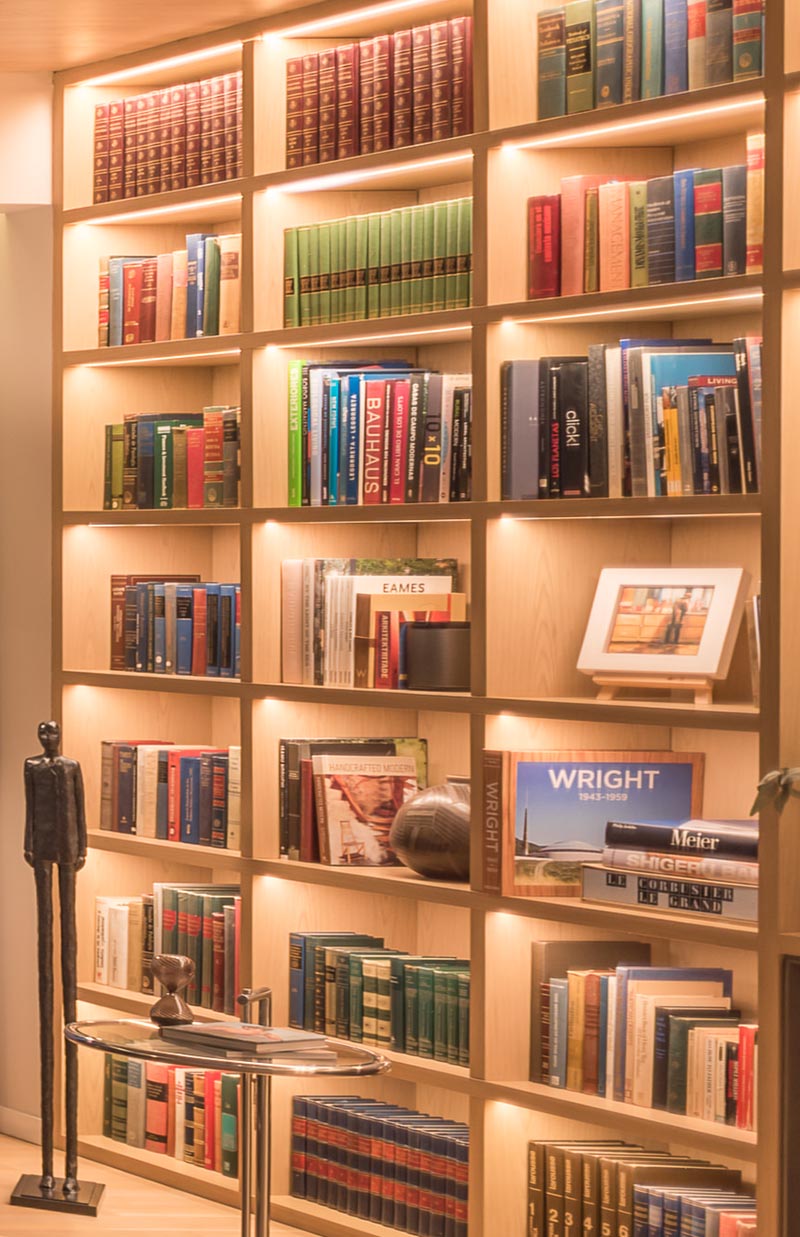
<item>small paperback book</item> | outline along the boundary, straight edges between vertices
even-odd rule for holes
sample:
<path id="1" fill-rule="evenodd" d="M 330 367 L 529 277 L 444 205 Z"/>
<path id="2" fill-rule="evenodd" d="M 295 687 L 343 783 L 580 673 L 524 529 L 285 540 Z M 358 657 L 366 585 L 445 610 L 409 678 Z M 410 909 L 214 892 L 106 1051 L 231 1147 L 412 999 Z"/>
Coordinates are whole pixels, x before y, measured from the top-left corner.
<path id="1" fill-rule="evenodd" d="M 398 810 L 418 790 L 417 767 L 414 758 L 349 755 L 335 756 L 313 756 L 313 770 L 321 862 L 335 866 L 373 866 L 396 865 L 400 863 L 389 844 L 390 829 Z"/>

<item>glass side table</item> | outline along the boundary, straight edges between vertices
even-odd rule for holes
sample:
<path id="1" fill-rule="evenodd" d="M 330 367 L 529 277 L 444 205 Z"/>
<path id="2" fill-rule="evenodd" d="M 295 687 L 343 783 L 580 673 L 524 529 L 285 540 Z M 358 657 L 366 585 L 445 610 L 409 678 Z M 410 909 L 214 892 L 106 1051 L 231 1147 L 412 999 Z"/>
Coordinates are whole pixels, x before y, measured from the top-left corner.
<path id="1" fill-rule="evenodd" d="M 380 1054 L 335 1040 L 325 1040 L 325 1047 L 335 1053 L 336 1060 L 322 1063 L 295 1058 L 291 1061 L 265 1059 L 245 1050 L 236 1055 L 196 1045 L 186 1045 L 163 1039 L 159 1027 L 147 1021 L 124 1019 L 74 1022 L 65 1027 L 65 1038 L 77 1045 L 152 1062 L 201 1069 L 219 1069 L 241 1075 L 241 1110 L 238 1124 L 242 1237 L 251 1237 L 251 1217 L 255 1222 L 254 1237 L 267 1237 L 270 1227 L 271 1081 L 274 1076 L 298 1079 L 317 1077 L 362 1077 L 381 1074 L 390 1069 L 390 1062 Z M 253 1154 L 252 1125 L 254 1112 L 256 1128 L 255 1158 Z M 252 1217 L 251 1194 L 254 1185 L 256 1206 Z"/>

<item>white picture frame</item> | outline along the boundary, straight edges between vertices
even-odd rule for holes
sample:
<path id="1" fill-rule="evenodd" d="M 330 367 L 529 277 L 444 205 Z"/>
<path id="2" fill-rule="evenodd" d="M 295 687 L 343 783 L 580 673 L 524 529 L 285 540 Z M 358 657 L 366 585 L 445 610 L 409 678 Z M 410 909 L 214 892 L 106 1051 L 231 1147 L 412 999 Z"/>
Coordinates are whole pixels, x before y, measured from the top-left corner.
<path id="1" fill-rule="evenodd" d="M 726 677 L 743 612 L 750 577 L 743 568 L 651 568 L 605 568 L 601 571 L 577 665 L 578 670 L 588 675 L 671 676 L 719 680 Z"/>

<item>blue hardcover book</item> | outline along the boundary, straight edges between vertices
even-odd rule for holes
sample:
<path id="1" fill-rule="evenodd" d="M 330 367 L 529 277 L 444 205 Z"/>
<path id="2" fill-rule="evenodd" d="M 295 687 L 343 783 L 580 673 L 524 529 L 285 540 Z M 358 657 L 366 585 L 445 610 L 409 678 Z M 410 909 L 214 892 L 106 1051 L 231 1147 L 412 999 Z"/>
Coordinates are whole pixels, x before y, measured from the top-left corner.
<path id="1" fill-rule="evenodd" d="M 549 1085 L 561 1088 L 566 1088 L 568 1018 L 568 980 L 564 979 L 550 979 L 550 1060 Z"/>
<path id="2" fill-rule="evenodd" d="M 155 426 L 153 422 L 139 420 L 137 427 L 137 490 L 136 505 L 138 509 L 151 509 L 155 506 L 154 497 L 154 458 Z"/>
<path id="3" fill-rule="evenodd" d="M 206 675 L 211 676 L 220 676 L 220 638 L 221 634 L 220 613 L 220 583 L 207 583 L 205 587 L 206 593 Z"/>
<path id="4" fill-rule="evenodd" d="M 648 1197 L 648 1226 L 646 1232 L 646 1237 L 663 1237 L 664 1211 L 664 1190 L 650 1187 L 647 1191 Z M 638 1190 L 643 1187 L 635 1187 L 635 1199 L 638 1195 Z"/>
<path id="5" fill-rule="evenodd" d="M 631 983 L 641 984 L 647 983 L 654 984 L 682 981 L 686 983 L 686 995 L 697 989 L 692 986 L 706 983 L 716 985 L 718 989 L 716 994 L 730 997 L 732 989 L 732 971 L 722 968 L 666 967 L 662 968 L 621 965 L 616 968 L 616 1008 L 614 1062 L 614 1082 L 613 1099 L 625 1102 L 626 1058 L 628 1033 L 627 1020 L 629 987 Z M 655 992 L 655 988 L 649 990 Z"/>
<path id="6" fill-rule="evenodd" d="M 600 975 L 600 989 L 598 1035 L 598 1060 L 597 1083 L 597 1096 L 605 1097 L 606 1092 L 606 1072 L 607 1060 L 609 976 Z"/>
<path id="7" fill-rule="evenodd" d="M 695 280 L 694 190 L 694 169 L 685 169 L 674 173 L 675 253 L 675 281 Z"/>
<path id="8" fill-rule="evenodd" d="M 688 13 L 687 0 L 664 0 L 664 94 L 674 94 L 688 90 Z"/>
<path id="9" fill-rule="evenodd" d="M 168 840 L 168 750 L 159 750 L 157 766 L 156 809 L 156 837 L 160 840 Z"/>
<path id="10" fill-rule="evenodd" d="M 147 670 L 148 631 L 149 625 L 148 616 L 149 612 L 148 601 L 148 584 L 145 582 L 136 584 L 136 644 L 135 667 L 136 671 L 143 672 Z"/>
<path id="11" fill-rule="evenodd" d="M 158 673 L 166 673 L 166 621 L 165 598 L 165 584 L 156 582 L 153 586 L 153 672 Z"/>
<path id="12" fill-rule="evenodd" d="M 633 1226 L 630 1237 L 649 1237 L 650 1188 L 646 1185 L 634 1185 L 632 1194 L 633 1216 Z"/>
<path id="13" fill-rule="evenodd" d="M 123 323 L 124 319 L 123 296 L 123 270 L 128 263 L 143 261 L 142 257 L 127 256 L 123 257 L 109 257 L 109 346 L 121 346 L 123 338 Z"/>
<path id="14" fill-rule="evenodd" d="M 234 677 L 239 678 L 241 675 L 241 624 L 240 619 L 241 597 L 241 587 L 238 583 L 235 587 L 234 618 Z"/>
<path id="15" fill-rule="evenodd" d="M 343 474 L 345 490 L 344 500 L 347 505 L 357 505 L 359 501 L 360 459 L 360 438 L 361 406 L 363 379 L 362 374 L 351 374 L 346 378 L 344 398 L 347 402 L 347 434 L 342 443 L 344 454 Z"/>
<path id="16" fill-rule="evenodd" d="M 199 845 L 200 837 L 200 782 L 201 762 L 200 757 L 182 756 L 179 762 L 179 800 L 180 822 L 180 841 Z"/>
<path id="17" fill-rule="evenodd" d="M 329 382 L 328 463 L 329 468 L 328 487 L 328 499 L 329 505 L 337 505 L 339 501 L 339 494 L 340 478 L 339 473 L 341 402 L 342 380 L 337 377 Z"/>
<path id="18" fill-rule="evenodd" d="M 539 497 L 539 372 L 540 364 L 538 360 L 517 360 L 504 362 L 501 368 L 501 499 L 531 499 Z"/>
<path id="19" fill-rule="evenodd" d="M 221 584 L 220 589 L 220 677 L 233 677 L 235 668 L 236 584 Z"/>
<path id="20" fill-rule="evenodd" d="M 192 670 L 192 603 L 193 591 L 192 587 L 178 584 L 176 588 L 176 673 L 190 675 Z"/>
<path id="21" fill-rule="evenodd" d="M 113 829 L 119 833 L 136 834 L 136 772 L 137 768 L 136 755 L 136 748 L 130 745 L 120 743 L 116 748 L 117 802 L 117 814 Z"/>
<path id="22" fill-rule="evenodd" d="M 198 293 L 198 263 L 202 269 L 204 261 L 204 247 L 207 234 L 188 234 L 186 238 L 187 260 L 186 338 L 194 338 L 201 333 L 202 321 L 202 298 Z"/>
<path id="23" fill-rule="evenodd" d="M 664 0 L 642 0 L 641 84 L 641 99 L 648 99 L 658 97 L 664 94 L 664 46 L 663 42 L 664 20 Z"/>
<path id="24" fill-rule="evenodd" d="M 619 104 L 624 101 L 625 47 L 625 12 L 622 0 L 596 0 L 596 104 L 597 108 Z"/>
<path id="25" fill-rule="evenodd" d="M 212 753 L 202 753 L 199 758 L 199 804 L 198 827 L 198 842 L 202 845 L 211 845 L 212 829 L 212 803 L 213 757 Z"/>
<path id="26" fill-rule="evenodd" d="M 306 1097 L 295 1095 L 292 1100 L 291 1151 L 290 1161 L 291 1167 L 290 1192 L 293 1197 L 302 1199 L 306 1197 L 306 1175 L 305 1171 L 308 1101 Z"/>

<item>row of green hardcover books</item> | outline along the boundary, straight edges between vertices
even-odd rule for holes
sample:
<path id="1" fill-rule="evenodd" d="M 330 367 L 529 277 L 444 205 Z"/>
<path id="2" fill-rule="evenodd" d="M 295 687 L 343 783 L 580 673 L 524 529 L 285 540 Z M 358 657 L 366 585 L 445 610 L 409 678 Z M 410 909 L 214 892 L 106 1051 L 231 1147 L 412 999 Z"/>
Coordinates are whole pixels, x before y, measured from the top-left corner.
<path id="1" fill-rule="evenodd" d="M 285 231 L 285 327 L 306 326 L 467 307 L 471 302 L 472 240 L 472 197 L 347 218 Z"/>

